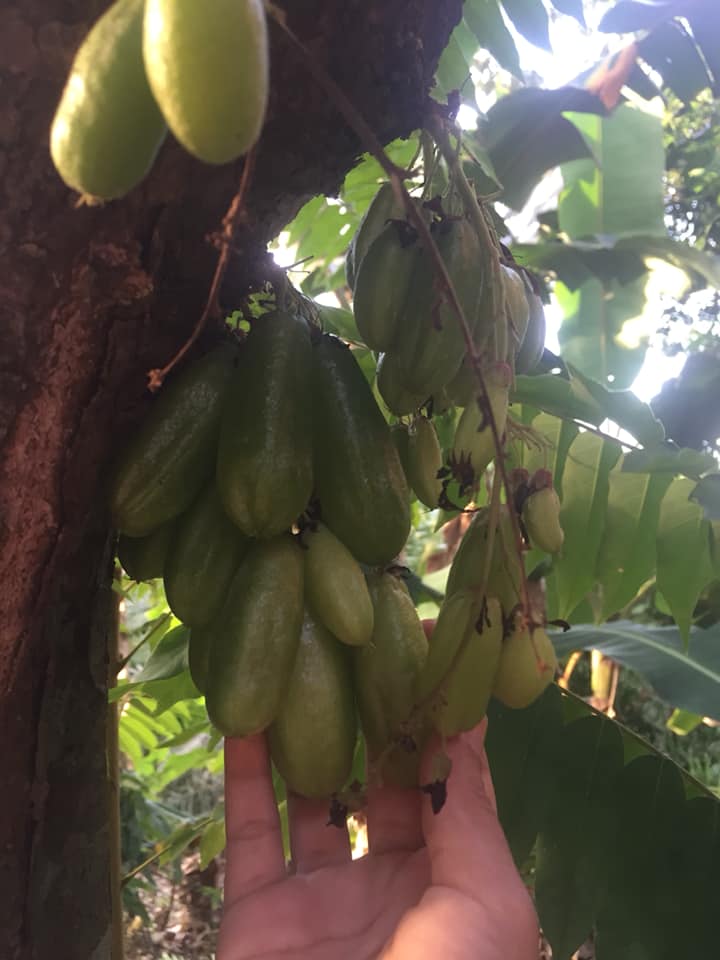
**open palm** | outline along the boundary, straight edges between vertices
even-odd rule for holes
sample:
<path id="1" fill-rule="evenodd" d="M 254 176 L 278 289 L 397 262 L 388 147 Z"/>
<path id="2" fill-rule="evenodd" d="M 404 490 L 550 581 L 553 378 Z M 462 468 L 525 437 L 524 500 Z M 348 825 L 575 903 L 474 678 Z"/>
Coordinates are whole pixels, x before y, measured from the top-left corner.
<path id="1" fill-rule="evenodd" d="M 425 957 L 446 960 L 534 960 L 537 956 L 537 923 L 533 907 L 513 863 L 496 816 L 483 742 L 485 725 L 448 743 L 447 749 L 453 762 L 446 806 L 434 817 L 428 800 L 417 791 L 380 788 L 370 792 L 367 809 L 369 854 L 353 862 L 346 831 L 326 826 L 327 804 L 290 797 L 288 806 L 294 872 L 287 872 L 264 737 L 226 741 L 227 864 L 224 911 L 216 960 L 417 960 Z M 427 762 L 434 747 L 431 743 L 425 758 Z"/>

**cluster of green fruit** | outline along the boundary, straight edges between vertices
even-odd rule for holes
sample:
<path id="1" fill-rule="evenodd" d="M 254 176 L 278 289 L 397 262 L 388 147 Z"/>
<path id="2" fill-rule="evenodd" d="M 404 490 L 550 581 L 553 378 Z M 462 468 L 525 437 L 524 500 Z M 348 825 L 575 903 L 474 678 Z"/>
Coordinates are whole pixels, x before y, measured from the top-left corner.
<path id="1" fill-rule="evenodd" d="M 399 568 L 392 566 L 408 536 L 410 490 L 392 432 L 407 431 L 407 476 L 425 501 L 431 500 L 441 453 L 432 421 L 418 416 L 409 432 L 403 424 L 390 429 L 351 350 L 337 338 L 322 333 L 292 311 L 280 310 L 256 318 L 244 342 L 218 345 L 166 387 L 115 469 L 110 504 L 121 535 L 117 553 L 128 575 L 139 580 L 163 576 L 170 609 L 190 627 L 189 663 L 194 682 L 205 695 L 209 718 L 227 736 L 245 736 L 267 729 L 273 760 L 291 789 L 306 796 L 329 796 L 342 788 L 351 769 L 359 716 L 369 755 L 385 782 L 417 785 L 419 748 L 433 728 L 448 736 L 473 727 L 483 717 L 491 692 L 513 707 L 530 703 L 552 679 L 555 662 L 550 641 L 540 628 L 530 633 L 516 613 L 520 602 L 522 558 L 503 507 L 499 518 L 485 592 L 480 591 L 488 550 L 489 510 L 478 511 L 454 561 L 436 629 L 429 642 Z M 544 488 L 526 492 L 522 518 L 535 535 L 538 513 L 527 508 Z"/>
<path id="2" fill-rule="evenodd" d="M 484 358 L 481 369 L 488 396 L 479 396 L 478 376 L 468 356 L 464 335 L 455 313 L 441 290 L 431 256 L 406 216 L 389 183 L 377 192 L 349 248 L 346 265 L 348 282 L 354 292 L 354 309 L 357 327 L 366 344 L 377 353 L 377 388 L 389 411 L 401 418 L 429 405 L 436 412 L 452 407 L 463 407 L 447 467 L 463 489 L 473 489 L 495 455 L 496 439 L 488 422 L 487 407 L 491 408 L 499 440 L 505 431 L 510 386 L 515 372 L 528 372 L 535 368 L 544 350 L 545 318 L 541 300 L 533 288 L 531 276 L 515 263 L 504 263 L 468 216 L 439 213 L 437 205 L 415 204 L 427 224 L 462 307 L 478 355 Z"/>
<path id="3" fill-rule="evenodd" d="M 181 144 L 192 154 L 207 163 L 226 163 L 246 153 L 258 139 L 265 115 L 269 81 L 267 28 L 262 0 L 117 0 L 93 26 L 75 58 L 51 128 L 51 155 L 62 180 L 89 200 L 107 200 L 123 196 L 147 174 L 169 128 Z"/>

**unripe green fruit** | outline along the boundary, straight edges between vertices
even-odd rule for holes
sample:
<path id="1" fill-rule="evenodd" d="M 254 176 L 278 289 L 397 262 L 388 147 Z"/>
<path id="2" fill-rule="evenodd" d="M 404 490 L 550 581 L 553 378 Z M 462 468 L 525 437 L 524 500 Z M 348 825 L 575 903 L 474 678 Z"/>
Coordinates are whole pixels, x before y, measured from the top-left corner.
<path id="1" fill-rule="evenodd" d="M 421 415 L 415 419 L 409 432 L 408 441 L 407 476 L 410 485 L 421 502 L 431 509 L 437 508 L 442 488 L 442 480 L 437 477 L 443 465 L 442 453 L 434 423 Z"/>
<path id="2" fill-rule="evenodd" d="M 374 607 L 374 627 L 371 643 L 354 651 L 356 697 L 363 731 L 366 738 L 369 759 L 376 760 L 384 754 L 381 775 L 386 783 L 402 786 L 417 786 L 420 749 L 426 730 L 413 731 L 416 749 L 407 752 L 399 741 L 403 731 L 403 724 L 410 719 L 415 701 L 415 684 L 428 654 L 428 642 L 405 584 L 390 573 L 369 575 L 368 584 Z"/>
<path id="3" fill-rule="evenodd" d="M 475 487 L 487 467 L 497 453 L 494 435 L 485 410 L 485 404 L 478 403 L 478 399 L 473 399 L 466 406 L 457 425 L 451 457 L 451 466 L 453 474 L 460 483 L 468 487 Z M 504 436 L 507 418 L 511 372 L 507 364 L 501 363 L 489 367 L 485 373 L 485 385 L 499 440 Z"/>
<path id="4" fill-rule="evenodd" d="M 522 516 L 531 544 L 535 547 L 548 553 L 557 553 L 561 550 L 564 540 L 564 533 L 560 523 L 560 502 L 556 491 L 551 487 L 546 487 L 531 494 L 525 502 L 523 506 Z"/>
<path id="5" fill-rule="evenodd" d="M 260 0 L 146 0 L 143 37 L 143 56 L 150 86 L 173 134 L 191 154 L 208 163 L 221 164 L 231 161 L 247 152 L 259 138 L 264 119 L 269 88 L 268 42 L 264 8 Z"/>
<path id="6" fill-rule="evenodd" d="M 507 311 L 511 327 L 511 336 L 515 344 L 521 344 L 526 334 L 529 320 L 529 304 L 525 288 L 525 282 L 521 273 L 509 266 L 501 264 L 501 273 Z"/>
<path id="7" fill-rule="evenodd" d="M 323 335 L 313 349 L 315 381 L 314 386 L 314 443 L 315 483 L 323 521 L 359 561 L 371 565 L 389 563 L 403 549 L 410 527 L 410 514 L 407 482 L 388 426 L 361 370 L 348 347 L 335 337 Z"/>
<path id="8" fill-rule="evenodd" d="M 384 183 L 380 187 L 367 209 L 349 246 L 346 258 L 346 275 L 349 287 L 354 290 L 360 267 L 370 246 L 382 231 L 388 220 L 402 217 L 404 213 L 403 206 L 398 201 L 390 183 Z"/>
<path id="9" fill-rule="evenodd" d="M 287 534 L 273 539 L 254 542 L 231 583 L 222 611 L 213 621 L 209 630 L 209 657 L 206 688 L 206 706 L 210 719 L 225 736 L 242 737 L 263 731 L 276 717 L 292 671 L 303 619 L 303 594 L 304 554 L 296 540 Z"/>
<path id="10" fill-rule="evenodd" d="M 505 705 L 512 708 L 520 709 L 528 706 L 535 701 L 553 680 L 557 667 L 557 659 L 552 642 L 544 629 L 536 628 L 531 635 L 528 628 L 515 630 L 504 642 L 499 665 L 493 688 L 493 695 Z"/>
<path id="11" fill-rule="evenodd" d="M 271 757 L 289 790 L 308 798 L 326 798 L 341 789 L 351 771 L 357 728 L 353 695 L 353 682 L 349 652 L 321 625 L 306 613 L 292 672 L 276 718 L 267 733 Z"/>
<path id="12" fill-rule="evenodd" d="M 224 601 L 228 588 L 249 543 L 229 520 L 223 509 L 214 480 L 194 503 L 176 522 L 164 569 L 165 588 L 168 604 L 175 615 L 191 628 L 207 625 L 218 612 Z"/>
<path id="13" fill-rule="evenodd" d="M 500 600 L 504 613 L 508 616 L 521 601 L 521 589 L 523 569 L 519 545 L 516 541 L 512 521 L 507 506 L 503 505 L 500 510 L 486 588 L 486 595 L 496 597 Z M 475 515 L 465 534 L 451 566 L 446 588 L 446 597 L 466 587 L 477 590 L 481 585 L 485 568 L 488 545 L 489 508 L 482 508 Z"/>
<path id="14" fill-rule="evenodd" d="M 358 330 L 367 346 L 376 351 L 386 351 L 393 345 L 398 333 L 399 322 L 407 297 L 410 279 L 417 253 L 417 247 L 414 241 L 414 233 L 405 222 L 392 222 L 386 225 L 370 246 L 360 264 L 356 277 L 353 309 Z"/>
<path id="15" fill-rule="evenodd" d="M 498 671 L 503 644 L 503 618 L 500 603 L 496 598 L 490 598 L 480 610 L 475 606 L 461 639 L 464 646 L 452 671 L 441 689 L 440 699 L 433 714 L 433 722 L 437 731 L 446 736 L 454 736 L 475 727 L 485 715 Z"/>
<path id="16" fill-rule="evenodd" d="M 143 423 L 121 454 L 111 483 L 110 504 L 114 522 L 122 532 L 134 537 L 144 536 L 184 511 L 192 502 L 214 473 L 221 414 L 235 368 L 237 353 L 233 345 L 223 344 L 188 366 L 164 386 Z"/>
<path id="17" fill-rule="evenodd" d="M 108 200 L 123 196 L 147 174 L 166 133 L 166 126 L 149 88 L 142 61 L 142 38 L 143 0 L 117 0 L 94 25 L 77 53 L 52 124 L 50 136 L 50 150 L 54 164 L 65 183 L 87 197 Z"/>
<path id="18" fill-rule="evenodd" d="M 535 370 L 542 356 L 544 348 L 546 335 L 546 320 L 542 301 L 534 292 L 528 280 L 526 279 L 526 293 L 529 305 L 529 318 L 526 332 L 515 359 L 515 369 L 518 374 L 530 374 Z"/>
<path id="19" fill-rule="evenodd" d="M 137 538 L 124 535 L 120 536 L 117 549 L 117 557 L 129 578 L 139 582 L 162 577 L 165 565 L 168 548 L 174 529 L 174 522 L 170 521 L 146 536 Z"/>
<path id="20" fill-rule="evenodd" d="M 407 390 L 402 381 L 396 357 L 391 353 L 381 353 L 379 357 L 376 371 L 377 389 L 388 410 L 397 416 L 405 416 L 415 412 L 423 405 L 427 397 L 414 394 Z"/>
<path id="21" fill-rule="evenodd" d="M 319 524 L 315 530 L 308 529 L 303 532 L 302 541 L 305 548 L 305 589 L 307 602 L 314 616 L 339 640 L 352 646 L 361 646 L 369 642 L 372 635 L 374 618 L 372 602 L 362 570 L 348 549 L 325 525 Z"/>
<path id="22" fill-rule="evenodd" d="M 217 463 L 217 484 L 226 512 L 246 536 L 261 538 L 273 537 L 288 529 L 305 509 L 313 488 L 313 465 L 311 351 L 309 328 L 304 320 L 291 314 L 278 311 L 256 318 L 241 351 L 236 382 L 225 406 L 220 433 Z"/>

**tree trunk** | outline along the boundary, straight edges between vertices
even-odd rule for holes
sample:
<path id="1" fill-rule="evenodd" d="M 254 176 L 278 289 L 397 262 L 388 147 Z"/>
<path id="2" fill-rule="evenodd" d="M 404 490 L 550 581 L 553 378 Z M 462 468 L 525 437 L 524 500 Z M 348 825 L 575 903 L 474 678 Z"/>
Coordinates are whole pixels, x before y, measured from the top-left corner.
<path id="1" fill-rule="evenodd" d="M 7 960 L 81 960 L 110 957 L 110 847 L 105 749 L 108 643 L 115 619 L 111 585 L 113 545 L 104 495 L 112 457 L 144 413 L 146 370 L 164 364 L 182 344 L 203 306 L 217 253 L 207 237 L 217 229 L 236 188 L 241 166 L 205 167 L 168 142 L 148 180 L 125 199 L 100 207 L 78 207 L 51 167 L 47 146 L 49 125 L 72 56 L 92 20 L 105 6 L 96 0 L 19 0 L 0 5 L 0 166 L 4 212 L 0 225 L 0 443 L 0 747 L 4 786 L 0 803 L 0 956 Z M 461 0 L 307 0 L 288 3 L 289 23 L 386 142 L 418 127 L 437 58 L 461 12 Z M 362 148 L 278 30 L 272 29 L 272 98 L 246 213 L 221 299 L 230 310 L 245 291 L 263 280 L 264 246 L 312 195 L 335 191 Z"/>

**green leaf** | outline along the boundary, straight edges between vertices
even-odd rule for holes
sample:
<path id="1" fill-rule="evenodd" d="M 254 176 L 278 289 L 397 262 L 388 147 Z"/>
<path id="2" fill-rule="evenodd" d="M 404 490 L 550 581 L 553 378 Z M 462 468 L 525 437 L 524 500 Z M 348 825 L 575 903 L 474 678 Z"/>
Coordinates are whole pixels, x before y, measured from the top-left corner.
<path id="1" fill-rule="evenodd" d="M 682 636 L 687 641 L 694 609 L 702 589 L 713 576 L 709 545 L 710 541 L 709 525 L 703 516 L 703 510 L 689 499 L 694 488 L 692 481 L 685 478 L 674 478 L 661 504 L 657 538 L 657 584 L 668 604 Z"/>
<path id="2" fill-rule="evenodd" d="M 566 537 L 561 554 L 555 561 L 552 577 L 556 586 L 558 609 L 556 615 L 566 620 L 586 594 L 592 589 L 595 581 L 595 571 L 607 507 L 608 487 L 608 474 L 620 455 L 620 447 L 587 432 L 578 435 L 569 449 L 562 481 L 562 503 L 560 519 Z"/>
<path id="3" fill-rule="evenodd" d="M 666 727 L 678 736 L 684 736 L 690 733 L 702 724 L 703 719 L 700 715 L 684 710 L 680 708 L 676 708 L 666 722 Z"/>
<path id="4" fill-rule="evenodd" d="M 618 238 L 613 249 L 622 256 L 627 256 L 631 251 L 647 261 L 650 257 L 660 259 L 684 271 L 695 287 L 708 286 L 720 288 L 720 256 L 692 246 L 671 237 L 637 235 Z"/>
<path id="5" fill-rule="evenodd" d="M 542 412 L 532 420 L 532 429 L 542 435 L 548 441 L 548 446 L 542 448 L 532 447 L 526 448 L 523 460 L 523 466 L 532 474 L 539 469 L 548 469 L 553 475 L 553 484 L 560 497 L 562 493 L 562 477 L 565 466 L 568 451 L 578 432 L 578 428 L 572 422 Z"/>
<path id="6" fill-rule="evenodd" d="M 684 102 L 689 102 L 701 91 L 710 85 L 711 79 L 695 44 L 683 27 L 676 20 L 659 25 L 639 42 L 638 49 L 641 57 L 662 76 L 665 86 L 669 87 Z"/>
<path id="7" fill-rule="evenodd" d="M 656 560 L 656 537 L 661 502 L 671 481 L 670 476 L 622 472 L 623 459 L 610 471 L 607 513 L 595 576 L 602 587 L 601 619 L 606 619 L 626 606 L 633 598 L 643 583 L 654 575 Z"/>
<path id="8" fill-rule="evenodd" d="M 687 649 L 677 627 L 654 627 L 629 621 L 615 621 L 600 625 L 578 625 L 566 634 L 553 634 L 553 642 L 559 657 L 567 656 L 574 650 L 595 649 L 641 674 L 652 686 L 660 698 L 671 705 L 696 714 L 720 720 L 720 624 L 707 629 L 691 628 Z"/>
<path id="9" fill-rule="evenodd" d="M 550 374 L 542 374 L 535 376 L 517 375 L 511 402 L 529 404 L 546 412 L 562 418 L 573 419 L 597 425 L 605 419 L 604 413 L 583 384 L 576 379 L 567 379 L 563 376 Z"/>
<path id="10" fill-rule="evenodd" d="M 479 45 L 490 52 L 500 66 L 507 70 L 517 78 L 522 80 L 523 74 L 520 65 L 518 52 L 511 34 L 505 24 L 498 5 L 498 0 L 466 0 L 464 7 L 464 19 L 477 38 Z"/>
<path id="11" fill-rule="evenodd" d="M 585 26 L 585 22 L 583 6 L 583 0 L 551 0 L 553 6 L 560 12 L 573 17 L 578 20 L 581 26 Z"/>
<path id="12" fill-rule="evenodd" d="M 163 865 L 173 861 L 196 839 L 200 836 L 205 828 L 206 818 L 201 820 L 187 822 L 180 825 L 167 837 L 163 843 L 157 845 L 158 849 L 163 850 L 158 862 Z"/>
<path id="13" fill-rule="evenodd" d="M 531 43 L 548 51 L 552 50 L 549 37 L 548 15 L 541 0 L 502 0 L 504 9 L 518 31 L 522 35 Z"/>
<path id="14" fill-rule="evenodd" d="M 694 37 L 712 74 L 714 80 L 712 91 L 715 98 L 720 97 L 720 22 L 717 16 L 717 11 L 714 4 L 707 2 L 703 4 L 697 4 L 687 12 L 688 21 Z"/>
<path id="15" fill-rule="evenodd" d="M 226 836 L 224 819 L 213 819 L 206 826 L 200 838 L 200 869 L 204 870 L 212 860 L 224 850 L 226 845 Z"/>
<path id="16" fill-rule="evenodd" d="M 688 801 L 675 838 L 674 848 L 677 855 L 674 874 L 674 887 L 680 902 L 683 920 L 680 936 L 672 945 L 674 957 L 710 957 L 717 951 L 717 871 L 720 860 L 720 803 L 707 797 L 697 797 Z"/>
<path id="17" fill-rule="evenodd" d="M 552 684 L 534 704 L 524 710 L 513 710 L 492 699 L 488 709 L 488 726 L 486 746 L 497 802 L 499 818 L 517 866 L 522 866 L 531 852 L 553 778 L 551 759 L 555 739 L 562 725 L 562 711 L 560 690 Z"/>
<path id="18" fill-rule="evenodd" d="M 611 235 L 615 237 L 642 234 L 665 236 L 663 184 L 665 161 L 661 118 L 626 105 L 618 108 L 611 116 L 602 118 L 585 113 L 567 114 L 586 139 L 597 161 L 578 159 L 563 167 L 564 189 L 561 194 L 558 210 L 560 229 L 572 239 Z"/>
<path id="19" fill-rule="evenodd" d="M 560 731 L 556 744 L 558 761 L 555 766 L 551 792 L 538 836 L 536 859 L 535 897 L 542 929 L 550 942 L 555 960 L 567 960 L 589 935 L 602 900 L 605 895 L 616 816 L 613 780 L 623 767 L 623 744 L 617 726 L 606 718 L 591 716 L 573 722 Z"/>
<path id="20" fill-rule="evenodd" d="M 613 859 L 605 904 L 597 919 L 596 960 L 660 960 L 676 955 L 668 951 L 668 940 L 674 939 L 682 922 L 682 915 L 675 889 L 676 838 L 685 813 L 684 788 L 679 772 L 671 761 L 653 756 L 635 758 L 615 780 L 618 805 L 618 825 L 611 848 Z"/>
<path id="21" fill-rule="evenodd" d="M 175 676 L 187 668 L 187 651 L 190 631 L 186 626 L 181 625 L 166 633 L 157 645 L 143 668 L 136 676 L 134 684 L 163 679 Z"/>
<path id="22" fill-rule="evenodd" d="M 324 332 L 333 333 L 346 340 L 361 344 L 363 340 L 358 331 L 352 311 L 315 302 L 314 306 L 318 312 Z"/>
<path id="23" fill-rule="evenodd" d="M 632 384 L 644 361 L 648 338 L 635 338 L 628 342 L 623 335 L 626 322 L 641 315 L 645 309 L 647 273 L 639 278 L 623 285 L 614 281 L 604 284 L 593 277 L 575 291 L 571 291 L 559 282 L 555 286 L 555 297 L 563 313 L 563 320 L 558 334 L 564 360 L 595 380 L 605 384 L 612 382 L 616 388 L 625 388 Z"/>
<path id="24" fill-rule="evenodd" d="M 474 89 L 470 80 L 470 70 L 478 45 L 475 35 L 463 19 L 458 24 L 452 33 L 449 41 L 442 55 L 436 72 L 437 88 L 436 92 L 446 95 L 453 91 L 469 87 L 474 102 Z"/>
<path id="25" fill-rule="evenodd" d="M 716 462 L 712 455 L 691 449 L 677 447 L 669 442 L 649 449 L 629 452 L 624 458 L 622 468 L 624 472 L 651 473 L 665 473 L 684 476 L 700 480 L 700 476 L 716 466 Z"/>
<path id="26" fill-rule="evenodd" d="M 525 87 L 501 97 L 480 123 L 478 136 L 468 138 L 474 149 L 481 145 L 487 149 L 494 169 L 503 186 L 502 201 L 515 209 L 521 209 L 542 177 L 547 171 L 571 160 L 592 156 L 585 140 L 574 125 L 563 115 L 567 111 L 605 113 L 605 107 L 594 94 L 580 88 L 568 86 L 553 90 Z"/>
<path id="27" fill-rule="evenodd" d="M 546 242 L 531 244 L 513 244 L 511 249 L 516 259 L 525 266 L 543 271 L 552 271 L 571 293 L 581 288 L 585 282 L 595 277 L 605 286 L 611 285 L 613 281 L 623 284 L 633 281 L 645 274 L 647 269 L 641 254 L 629 249 L 619 250 L 617 244 L 610 245 L 587 241 L 562 242 L 558 239 Z"/>
<path id="28" fill-rule="evenodd" d="M 699 504 L 703 509 L 705 518 L 709 520 L 720 520 L 720 474 L 714 473 L 702 478 L 692 491 L 690 495 L 690 499 Z"/>
<path id="29" fill-rule="evenodd" d="M 683 0 L 621 0 L 615 6 L 605 13 L 599 25 L 598 29 L 604 32 L 625 33 L 651 29 L 673 16 L 682 9 Z"/>
<path id="30" fill-rule="evenodd" d="M 595 399 L 604 415 L 633 436 L 645 447 L 664 441 L 664 429 L 660 421 L 656 419 L 650 406 L 642 401 L 630 390 L 612 390 L 592 379 L 568 364 L 568 369 L 572 376 L 580 380 L 591 396 Z"/>

